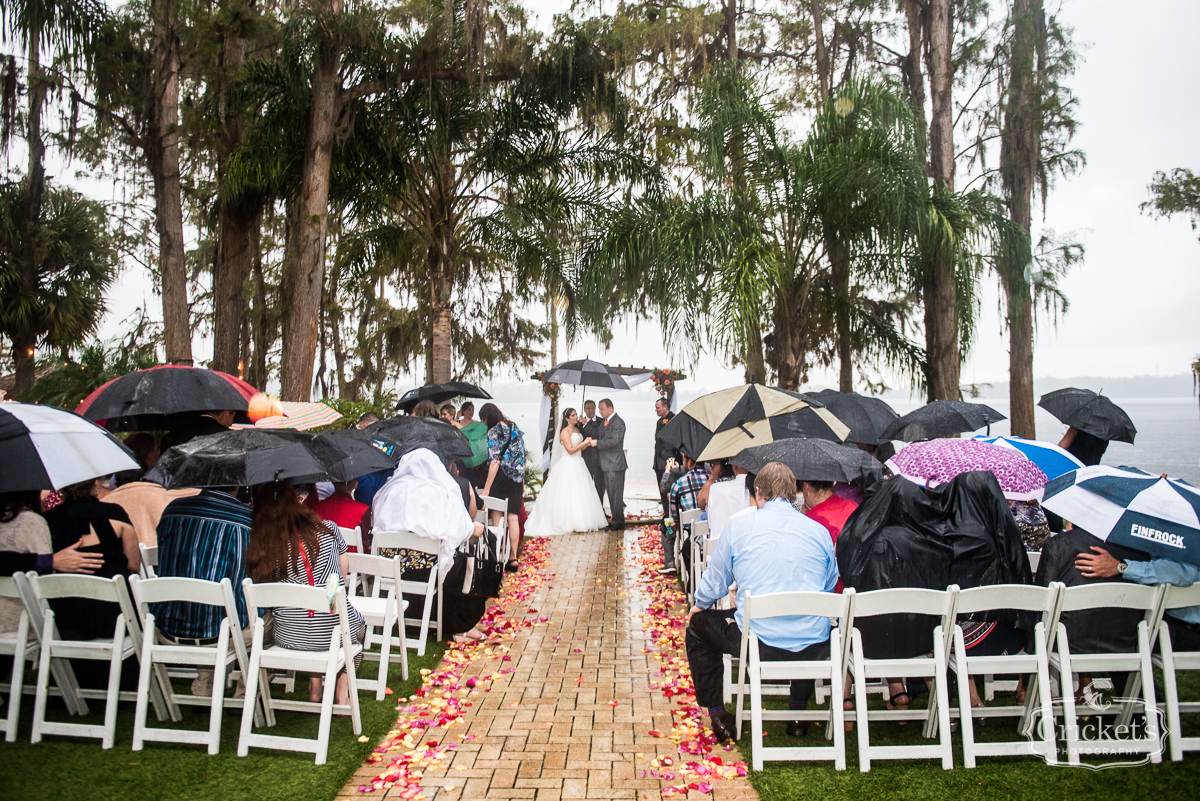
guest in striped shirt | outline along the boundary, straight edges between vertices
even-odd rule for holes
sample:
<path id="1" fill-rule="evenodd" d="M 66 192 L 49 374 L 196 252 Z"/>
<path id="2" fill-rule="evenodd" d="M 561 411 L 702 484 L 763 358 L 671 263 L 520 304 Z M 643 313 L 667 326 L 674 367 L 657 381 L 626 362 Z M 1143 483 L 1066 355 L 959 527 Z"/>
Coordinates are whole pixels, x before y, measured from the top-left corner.
<path id="1" fill-rule="evenodd" d="M 247 556 L 250 577 L 257 583 L 278 582 L 324 587 L 331 576 L 344 586 L 344 568 L 340 563 L 341 555 L 348 551 L 336 525 L 324 521 L 301 503 L 293 486 L 287 480 L 261 484 L 254 489 L 253 534 Z M 275 644 L 291 649 L 310 651 L 325 651 L 330 648 L 331 637 L 340 624 L 338 614 L 330 612 L 314 612 L 296 608 L 278 607 L 273 610 L 273 639 Z M 366 629 L 364 618 L 353 605 L 347 604 L 351 639 L 355 644 L 363 641 Z M 337 678 L 336 704 L 348 704 L 349 694 L 347 676 L 343 671 Z M 309 701 L 320 702 L 323 694 L 323 679 L 319 676 L 310 676 Z M 362 659 L 361 651 L 355 658 L 356 666 Z"/>
<path id="2" fill-rule="evenodd" d="M 157 527 L 158 559 L 157 575 L 165 577 L 184 577 L 219 582 L 224 578 L 230 579 L 244 639 L 249 640 L 248 618 L 241 583 L 246 575 L 246 553 L 250 539 L 251 512 L 248 506 L 233 496 L 234 488 L 205 488 L 197 495 L 173 500 L 164 510 Z M 217 607 L 180 601 L 171 601 L 151 605 L 159 635 L 170 642 L 189 645 L 215 645 L 225 610 Z M 194 695 L 211 695 L 213 671 L 201 669 L 192 687 Z"/>

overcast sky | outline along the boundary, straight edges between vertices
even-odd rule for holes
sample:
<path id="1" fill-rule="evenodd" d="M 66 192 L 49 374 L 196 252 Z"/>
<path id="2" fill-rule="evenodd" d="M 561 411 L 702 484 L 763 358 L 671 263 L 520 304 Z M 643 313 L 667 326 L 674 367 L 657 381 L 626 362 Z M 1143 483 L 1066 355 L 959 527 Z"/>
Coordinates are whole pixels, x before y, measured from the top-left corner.
<path id="1" fill-rule="evenodd" d="M 1194 85 L 1200 58 L 1193 38 L 1200 27 L 1200 3 L 1195 0 L 1148 0 L 1135 4 L 1113 0 L 1064 0 L 1061 16 L 1085 50 L 1084 59 L 1070 84 L 1078 97 L 1080 127 L 1074 144 L 1086 153 L 1088 165 L 1075 179 L 1059 182 L 1050 196 L 1045 224 L 1061 233 L 1076 232 L 1087 248 L 1086 260 L 1061 283 L 1072 306 L 1057 328 L 1045 323 L 1038 331 L 1034 373 L 1040 377 L 1163 375 L 1183 373 L 1200 349 L 1200 244 L 1187 219 L 1152 220 L 1138 211 L 1154 172 L 1179 167 L 1200 168 L 1195 155 L 1200 125 L 1200 94 Z M 983 313 L 977 342 L 963 371 L 963 382 L 1007 381 L 1007 345 L 1000 318 L 995 278 L 983 279 Z M 614 363 L 689 368 L 666 357 L 660 331 L 654 324 L 614 325 L 616 336 L 607 354 L 596 342 L 583 342 L 568 349 L 572 358 L 587 355 Z M 118 334 L 120 318 L 144 301 L 158 316 L 161 307 L 142 276 L 130 271 L 121 280 L 103 336 Z M 717 359 L 706 355 L 691 371 L 695 389 L 725 387 L 741 379 Z M 546 27 L 552 14 L 565 12 L 571 0 L 526 0 Z M 197 360 L 211 359 L 211 341 L 196 341 Z M 834 385 L 836 373 L 813 374 L 812 385 Z"/>

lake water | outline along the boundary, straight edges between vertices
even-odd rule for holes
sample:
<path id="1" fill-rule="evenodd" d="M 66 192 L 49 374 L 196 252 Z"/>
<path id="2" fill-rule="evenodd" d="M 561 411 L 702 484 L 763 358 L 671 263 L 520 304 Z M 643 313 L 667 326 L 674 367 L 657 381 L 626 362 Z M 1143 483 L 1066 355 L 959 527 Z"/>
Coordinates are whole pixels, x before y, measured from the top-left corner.
<path id="1" fill-rule="evenodd" d="M 1200 486 L 1200 409 L 1195 398 L 1114 399 L 1132 418 L 1138 432 L 1135 445 L 1111 442 L 1103 460 L 1105 464 L 1135 466 L 1152 473 L 1165 473 Z M 626 447 L 629 469 L 626 478 L 626 501 L 633 510 L 643 510 L 653 506 L 657 495 L 652 467 L 652 455 L 655 417 L 653 411 L 654 393 L 640 387 L 628 393 L 614 393 L 615 408 L 627 424 Z M 537 417 L 540 405 L 540 392 L 531 386 L 527 400 L 511 396 L 496 401 L 500 407 L 527 435 L 526 441 L 532 455 L 538 452 Z M 1038 406 L 1035 411 L 1039 438 L 1057 442 L 1066 427 Z M 888 399 L 888 403 L 902 415 L 922 405 L 922 401 Z M 564 392 L 560 406 L 581 406 L 582 393 Z M 1008 400 L 990 399 L 985 402 L 1007 416 Z M 992 426 L 991 433 L 995 435 L 1009 434 L 1006 420 Z M 680 392 L 682 406 L 694 398 Z"/>

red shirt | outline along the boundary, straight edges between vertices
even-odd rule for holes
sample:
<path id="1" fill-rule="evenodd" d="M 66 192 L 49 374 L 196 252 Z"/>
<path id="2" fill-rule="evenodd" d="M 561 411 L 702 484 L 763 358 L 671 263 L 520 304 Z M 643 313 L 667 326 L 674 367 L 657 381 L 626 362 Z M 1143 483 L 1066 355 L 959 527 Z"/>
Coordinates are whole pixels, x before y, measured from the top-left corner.
<path id="1" fill-rule="evenodd" d="M 327 497 L 324 501 L 320 501 L 313 506 L 313 511 L 324 520 L 333 522 L 340 527 L 353 529 L 361 526 L 363 516 L 369 511 L 370 507 L 353 499 L 335 494 Z M 358 550 L 350 545 L 352 551 Z"/>
<path id="2" fill-rule="evenodd" d="M 833 496 L 807 511 L 807 516 L 826 527 L 829 531 L 834 544 L 847 519 L 858 506 L 854 502 L 833 494 Z M 843 584 L 839 577 L 835 591 L 840 593 L 843 589 Z"/>

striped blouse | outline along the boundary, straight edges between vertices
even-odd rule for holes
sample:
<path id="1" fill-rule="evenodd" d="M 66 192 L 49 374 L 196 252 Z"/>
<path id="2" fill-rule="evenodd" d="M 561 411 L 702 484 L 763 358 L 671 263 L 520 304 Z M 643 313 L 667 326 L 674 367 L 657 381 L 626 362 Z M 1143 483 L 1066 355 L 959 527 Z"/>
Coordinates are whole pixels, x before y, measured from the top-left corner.
<path id="1" fill-rule="evenodd" d="M 291 649 L 311 651 L 323 651 L 328 650 L 331 636 L 339 624 L 336 612 L 316 612 L 311 618 L 307 610 L 285 607 L 274 608 L 273 638 L 276 644 Z M 335 524 L 327 524 L 329 531 L 319 538 L 319 554 L 308 554 L 312 575 L 312 586 L 324 587 L 329 575 L 336 575 L 344 587 L 338 556 L 348 549 Z M 306 585 L 310 583 L 303 559 L 298 555 L 289 568 L 288 576 L 281 582 Z M 348 603 L 348 614 L 352 638 L 356 642 L 362 643 L 365 633 L 365 622 L 361 614 Z"/>

